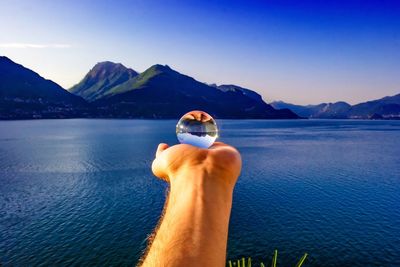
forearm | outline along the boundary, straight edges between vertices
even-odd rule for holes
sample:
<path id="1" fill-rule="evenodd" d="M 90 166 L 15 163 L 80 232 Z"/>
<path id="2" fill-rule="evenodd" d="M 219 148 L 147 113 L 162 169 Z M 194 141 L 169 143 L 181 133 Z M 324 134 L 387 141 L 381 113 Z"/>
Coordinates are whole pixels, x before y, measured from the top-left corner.
<path id="1" fill-rule="evenodd" d="M 232 195 L 233 187 L 221 183 L 212 177 L 207 177 L 207 174 L 201 171 L 194 171 L 190 172 L 184 172 L 179 175 L 181 177 L 174 177 L 170 190 L 169 198 L 164 217 L 161 223 L 145 260 L 143 266 L 224 266 L 226 258 L 226 247 L 228 232 L 228 227 L 232 201 Z"/>

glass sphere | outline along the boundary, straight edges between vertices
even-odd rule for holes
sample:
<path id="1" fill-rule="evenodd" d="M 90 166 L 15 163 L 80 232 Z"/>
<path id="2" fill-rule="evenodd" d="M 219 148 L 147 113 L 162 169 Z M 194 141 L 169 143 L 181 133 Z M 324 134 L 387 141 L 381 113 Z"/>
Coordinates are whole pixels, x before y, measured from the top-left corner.
<path id="1" fill-rule="evenodd" d="M 209 148 L 214 142 L 218 136 L 218 129 L 215 121 L 208 113 L 201 111 L 191 111 L 182 116 L 182 118 L 178 122 L 176 126 L 176 131 L 177 137 L 180 143 L 184 144 L 188 144 L 202 148 Z"/>

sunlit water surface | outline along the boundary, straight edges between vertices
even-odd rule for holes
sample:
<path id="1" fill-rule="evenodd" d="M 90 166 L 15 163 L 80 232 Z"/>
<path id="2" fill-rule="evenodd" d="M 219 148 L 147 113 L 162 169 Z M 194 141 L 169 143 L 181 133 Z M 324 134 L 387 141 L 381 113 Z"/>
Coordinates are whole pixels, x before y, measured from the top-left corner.
<path id="1" fill-rule="evenodd" d="M 242 155 L 244 164 L 241 176 L 235 188 L 228 247 L 228 258 L 251 256 L 254 262 L 265 261 L 270 262 L 274 248 L 279 250 L 278 265 L 293 266 L 305 251 L 310 255 L 304 266 L 400 266 L 400 121 L 218 121 L 221 140 L 237 147 Z M 25 266 L 41 265 L 48 266 L 94 265 L 103 266 L 132 265 L 136 263 L 146 245 L 146 239 L 156 224 L 163 207 L 166 185 L 152 176 L 150 166 L 158 142 L 177 143 L 175 132 L 176 121 L 114 120 L 40 120 L 0 122 L 0 265 Z"/>

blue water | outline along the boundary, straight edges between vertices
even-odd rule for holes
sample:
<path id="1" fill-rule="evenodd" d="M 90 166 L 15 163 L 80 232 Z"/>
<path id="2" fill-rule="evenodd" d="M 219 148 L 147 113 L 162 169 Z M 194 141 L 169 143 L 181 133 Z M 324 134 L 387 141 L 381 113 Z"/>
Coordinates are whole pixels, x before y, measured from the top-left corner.
<path id="1" fill-rule="evenodd" d="M 400 121 L 364 121 L 302 120 L 298 121 L 219 121 L 221 140 L 237 147 L 243 156 L 243 171 L 235 189 L 229 236 L 228 255 L 229 259 L 252 255 L 253 262 L 270 261 L 274 248 L 279 250 L 278 265 L 293 266 L 305 251 L 310 255 L 304 266 L 400 266 Z M 164 202 L 166 185 L 152 176 L 150 168 L 156 146 L 159 142 L 176 143 L 175 121 L 117 120 L 40 120 L 36 121 L 0 121 L 0 266 L 44 266 L 99 265 L 104 266 L 135 265 L 146 245 L 146 239 L 156 224 Z"/>

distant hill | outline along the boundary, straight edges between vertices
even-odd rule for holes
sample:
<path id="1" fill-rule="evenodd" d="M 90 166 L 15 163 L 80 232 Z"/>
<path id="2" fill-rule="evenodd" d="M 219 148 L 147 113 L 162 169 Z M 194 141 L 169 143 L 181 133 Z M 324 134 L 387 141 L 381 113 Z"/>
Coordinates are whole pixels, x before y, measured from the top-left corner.
<path id="1" fill-rule="evenodd" d="M 270 103 L 269 104 L 276 109 L 288 109 L 292 111 L 301 117 L 305 118 L 309 118 L 314 113 L 313 108 L 317 106 L 311 105 L 305 106 L 288 103 L 281 101 L 275 101 Z"/>
<path id="2" fill-rule="evenodd" d="M 345 102 L 328 103 L 324 103 L 317 105 L 306 105 L 304 106 L 291 104 L 280 101 L 270 103 L 275 109 L 286 108 L 291 110 L 295 113 L 302 117 L 309 118 L 315 118 L 358 119 L 395 119 L 400 118 L 400 94 L 393 96 L 388 96 L 380 99 L 357 104 L 352 106 Z"/>
<path id="3" fill-rule="evenodd" d="M 369 118 L 373 116 L 380 116 L 384 118 L 400 118 L 400 94 L 398 94 L 393 96 L 389 96 L 376 100 L 366 102 L 362 103 L 352 106 L 348 113 L 348 118 Z"/>
<path id="4" fill-rule="evenodd" d="M 235 85 L 229 84 L 231 85 L 218 85 L 220 86 L 215 85 L 215 87 L 225 92 L 235 92 L 235 93 L 239 92 L 248 97 L 260 102 L 264 102 L 262 99 L 261 95 L 249 89 L 243 88 L 236 85 Z"/>
<path id="5" fill-rule="evenodd" d="M 347 113 L 351 106 L 348 103 L 344 102 L 328 103 L 324 103 L 316 105 L 308 105 L 304 106 L 287 103 L 281 101 L 278 101 L 270 103 L 273 107 L 277 109 L 286 108 L 291 110 L 298 115 L 305 118 L 325 118 L 340 119 L 347 118 Z"/>
<path id="6" fill-rule="evenodd" d="M 304 106 L 286 103 L 279 101 L 270 104 L 265 103 L 259 94 L 249 89 L 230 84 L 218 85 L 214 84 L 210 85 L 198 81 L 189 76 L 180 73 L 165 65 L 154 65 L 140 74 L 135 71 L 120 64 L 107 61 L 96 64 L 85 76 L 82 80 L 68 91 L 52 81 L 47 79 L 4 56 L 0 56 L 0 119 L 62 118 L 83 117 L 132 118 L 178 118 L 187 111 L 198 109 L 206 111 L 217 118 L 246 119 L 295 119 L 301 117 L 305 118 L 370 119 L 400 119 L 400 94 L 358 104 L 352 106 L 345 102 L 327 103 Z"/>
<path id="7" fill-rule="evenodd" d="M 72 87 L 69 91 L 74 94 L 82 97 L 88 101 L 91 102 L 101 98 L 109 93 L 109 90 L 125 82 L 138 75 L 139 74 L 135 71 L 126 67 L 119 63 L 114 63 L 109 61 L 105 61 L 96 64 L 79 83 Z"/>
<path id="8" fill-rule="evenodd" d="M 191 110 L 198 109 L 204 110 L 218 118 L 242 118 L 265 119 L 284 119 L 299 118 L 296 114 L 286 109 L 282 110 L 276 110 L 262 100 L 261 96 L 251 90 L 232 85 L 228 86 L 210 86 L 178 72 L 165 65 L 154 65 L 142 73 L 133 77 L 126 81 L 109 88 L 98 97 L 92 104 L 98 107 L 99 116 L 106 117 L 128 117 L 151 118 L 177 118 L 183 114 Z M 81 91 L 86 91 L 85 86 L 81 86 Z M 72 92 L 76 91 L 71 89 Z"/>
<path id="9" fill-rule="evenodd" d="M 65 90 L 57 84 L 50 80 L 45 79 L 38 74 L 16 63 L 4 56 L 0 56 L 0 119 L 27 118 L 59 118 L 81 116 L 87 110 L 87 103 L 80 97 L 74 95 Z"/>

